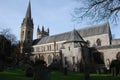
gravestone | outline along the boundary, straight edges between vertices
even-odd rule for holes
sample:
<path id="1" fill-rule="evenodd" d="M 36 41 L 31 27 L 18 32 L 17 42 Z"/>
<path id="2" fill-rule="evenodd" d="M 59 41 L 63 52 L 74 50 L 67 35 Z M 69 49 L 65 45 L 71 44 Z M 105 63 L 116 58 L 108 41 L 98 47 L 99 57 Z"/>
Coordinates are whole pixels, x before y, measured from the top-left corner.
<path id="1" fill-rule="evenodd" d="M 26 76 L 29 77 L 33 77 L 33 69 L 30 67 L 28 67 L 26 71 Z"/>
<path id="2" fill-rule="evenodd" d="M 114 77 L 118 75 L 120 72 L 120 61 L 118 60 L 113 60 L 111 63 L 110 67 L 111 69 L 112 76 L 114 76 Z"/>
<path id="3" fill-rule="evenodd" d="M 50 80 L 50 72 L 48 68 L 47 67 L 45 62 L 41 60 L 37 60 L 35 63 L 34 68 L 34 80 Z"/>
<path id="4" fill-rule="evenodd" d="M 67 67 L 65 67 L 64 70 L 64 75 L 67 75 Z"/>

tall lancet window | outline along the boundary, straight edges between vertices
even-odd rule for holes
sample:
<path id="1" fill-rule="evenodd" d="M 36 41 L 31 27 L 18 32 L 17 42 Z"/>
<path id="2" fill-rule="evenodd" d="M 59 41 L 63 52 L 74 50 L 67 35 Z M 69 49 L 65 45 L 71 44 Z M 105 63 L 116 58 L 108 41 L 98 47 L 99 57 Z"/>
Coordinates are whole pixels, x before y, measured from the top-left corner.
<path id="1" fill-rule="evenodd" d="M 75 56 L 72 57 L 73 63 L 74 65 L 75 63 Z"/>
<path id="2" fill-rule="evenodd" d="M 24 37 L 24 31 L 22 31 L 21 36 L 22 40 Z"/>
<path id="3" fill-rule="evenodd" d="M 101 46 L 101 40 L 99 39 L 98 38 L 96 42 L 97 46 Z"/>
<path id="4" fill-rule="evenodd" d="M 30 38 L 30 31 L 28 31 L 28 38 Z"/>
<path id="5" fill-rule="evenodd" d="M 49 55 L 48 58 L 48 64 L 51 64 L 52 62 L 52 56 Z"/>
<path id="6" fill-rule="evenodd" d="M 87 42 L 87 46 L 90 46 L 90 41 L 89 40 L 85 41 Z"/>
<path id="7" fill-rule="evenodd" d="M 42 54 L 40 57 L 41 58 L 39 59 L 44 61 L 44 56 Z"/>

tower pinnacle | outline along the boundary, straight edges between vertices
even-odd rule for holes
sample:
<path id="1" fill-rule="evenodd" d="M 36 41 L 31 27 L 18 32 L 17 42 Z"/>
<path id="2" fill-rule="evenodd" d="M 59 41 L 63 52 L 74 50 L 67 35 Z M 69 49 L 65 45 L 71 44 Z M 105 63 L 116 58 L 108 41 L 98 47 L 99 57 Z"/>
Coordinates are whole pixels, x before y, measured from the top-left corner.
<path id="1" fill-rule="evenodd" d="M 26 14 L 25 18 L 30 18 L 31 20 L 31 5 L 30 0 L 29 2 Z"/>

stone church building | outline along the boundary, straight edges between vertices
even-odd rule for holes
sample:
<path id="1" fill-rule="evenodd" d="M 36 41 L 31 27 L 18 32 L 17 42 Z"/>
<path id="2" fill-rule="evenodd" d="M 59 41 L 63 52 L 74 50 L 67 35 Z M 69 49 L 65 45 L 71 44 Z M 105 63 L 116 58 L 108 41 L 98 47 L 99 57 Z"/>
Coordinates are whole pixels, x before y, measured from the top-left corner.
<path id="1" fill-rule="evenodd" d="M 72 69 L 78 66 L 79 62 L 80 63 L 82 59 L 82 57 L 88 58 L 87 59 L 90 65 L 97 66 L 106 67 L 108 70 L 111 62 L 111 61 L 116 59 L 116 56 L 120 56 L 120 39 L 113 39 L 111 33 L 109 22 L 101 24 L 76 30 L 75 29 L 71 31 L 54 35 L 49 35 L 49 27 L 46 31 L 44 26 L 43 25 L 41 30 L 38 26 L 37 31 L 37 39 L 33 40 L 33 33 L 34 27 L 33 20 L 31 16 L 31 6 L 30 1 L 29 3 L 25 17 L 21 25 L 20 49 L 20 53 L 23 54 L 27 53 L 31 54 L 30 59 L 34 61 L 37 59 L 45 60 L 48 66 L 52 64 L 54 61 L 59 63 L 64 67 L 66 63 L 69 67 L 69 69 Z"/>

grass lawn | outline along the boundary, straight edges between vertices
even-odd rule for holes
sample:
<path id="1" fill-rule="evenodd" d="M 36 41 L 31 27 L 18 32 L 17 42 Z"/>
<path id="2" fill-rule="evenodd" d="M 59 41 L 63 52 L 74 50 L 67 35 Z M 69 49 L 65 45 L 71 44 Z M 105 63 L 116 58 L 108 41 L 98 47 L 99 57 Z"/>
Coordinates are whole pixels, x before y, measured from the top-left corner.
<path id="1" fill-rule="evenodd" d="M 0 80 L 33 80 L 33 78 L 31 78 L 25 77 L 25 75 L 24 71 L 18 70 L 7 70 L 3 72 L 0 72 Z M 51 76 L 51 80 L 83 80 L 83 74 L 77 73 L 69 72 L 67 76 L 66 77 L 63 73 L 59 72 L 55 71 L 57 72 L 52 72 Z M 90 76 L 90 80 L 120 80 L 120 77 L 111 77 L 111 75 L 109 74 L 99 74 L 101 75 L 95 74 L 91 74 Z"/>
<path id="2" fill-rule="evenodd" d="M 79 73 L 69 72 L 67 76 L 63 75 L 63 73 L 57 72 L 52 72 L 51 80 L 83 80 L 83 74 Z M 90 74 L 90 80 L 120 80 L 120 77 L 113 77 L 109 74 Z"/>
<path id="3" fill-rule="evenodd" d="M 24 71 L 20 70 L 7 70 L 3 72 L 0 72 L 0 80 L 34 80 L 31 78 L 25 77 L 25 75 Z"/>

